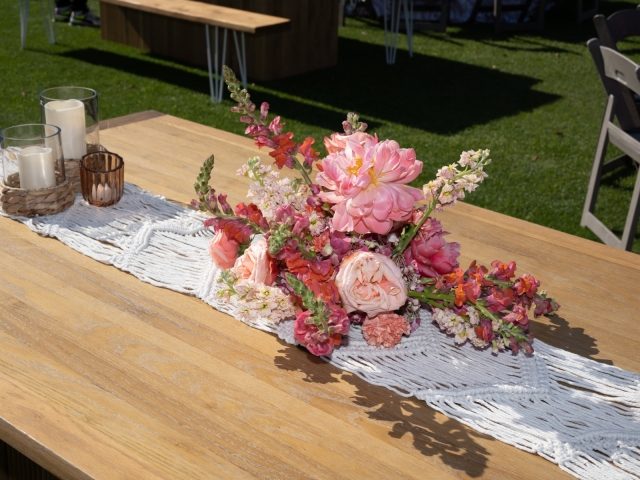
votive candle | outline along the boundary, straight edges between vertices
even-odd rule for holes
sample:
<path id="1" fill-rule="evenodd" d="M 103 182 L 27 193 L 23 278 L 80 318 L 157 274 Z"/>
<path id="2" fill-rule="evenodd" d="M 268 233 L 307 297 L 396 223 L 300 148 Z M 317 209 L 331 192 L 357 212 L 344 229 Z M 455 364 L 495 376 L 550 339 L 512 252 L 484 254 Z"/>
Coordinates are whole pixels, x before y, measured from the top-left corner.
<path id="1" fill-rule="evenodd" d="M 54 187 L 56 185 L 55 170 L 55 159 L 51 148 L 47 148 L 32 146 L 20 150 L 15 153 L 18 161 L 18 169 L 21 189 L 37 189 Z"/>
<path id="2" fill-rule="evenodd" d="M 70 100 L 58 100 L 49 102 L 44 106 L 45 110 L 46 123 L 58 126 L 61 130 L 61 136 L 64 159 L 79 159 L 87 153 L 86 141 L 85 114 L 84 103 L 78 100 L 72 99 Z"/>

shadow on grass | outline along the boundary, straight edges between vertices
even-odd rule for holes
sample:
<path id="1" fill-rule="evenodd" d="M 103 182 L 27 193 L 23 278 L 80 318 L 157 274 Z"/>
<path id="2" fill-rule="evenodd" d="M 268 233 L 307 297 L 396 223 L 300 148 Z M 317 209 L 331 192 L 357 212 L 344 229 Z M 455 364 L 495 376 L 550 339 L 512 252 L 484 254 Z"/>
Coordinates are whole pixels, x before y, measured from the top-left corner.
<path id="1" fill-rule="evenodd" d="M 262 86 L 278 95 L 276 112 L 284 118 L 293 119 L 332 131 L 340 124 L 346 111 L 357 111 L 365 121 L 391 122 L 438 134 L 451 134 L 505 117 L 528 111 L 558 100 L 560 96 L 532 90 L 540 80 L 530 77 L 415 53 L 413 58 L 399 58 L 394 66 L 384 64 L 383 46 L 341 38 L 339 45 L 340 56 L 338 66 L 276 81 L 260 83 L 257 90 Z M 209 93 L 207 76 L 167 65 L 89 48 L 65 52 L 63 56 L 157 80 L 205 94 Z M 290 96 L 306 100 L 299 101 Z M 268 97 L 259 101 L 269 101 Z"/>
<path id="2" fill-rule="evenodd" d="M 374 421 L 374 425 L 365 429 L 384 429 L 391 438 L 399 439 L 410 434 L 415 449 L 425 456 L 438 456 L 443 463 L 473 478 L 481 477 L 487 468 L 488 451 L 473 438 L 494 441 L 491 437 L 468 429 L 458 422 L 438 414 L 432 409 L 421 402 L 404 398 L 382 387 L 374 386 L 352 374 L 340 371 L 318 358 L 313 356 L 301 347 L 284 344 L 274 361 L 275 365 L 283 370 L 303 373 L 306 377 L 304 381 L 322 384 L 345 382 L 354 387 L 353 404 L 362 408 L 367 417 Z"/>

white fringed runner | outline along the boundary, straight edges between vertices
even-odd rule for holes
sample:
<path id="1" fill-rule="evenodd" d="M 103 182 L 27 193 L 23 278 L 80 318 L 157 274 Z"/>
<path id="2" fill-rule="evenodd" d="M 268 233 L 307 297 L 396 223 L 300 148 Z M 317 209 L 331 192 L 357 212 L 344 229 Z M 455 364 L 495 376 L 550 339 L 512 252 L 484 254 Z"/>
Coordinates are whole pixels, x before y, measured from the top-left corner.
<path id="1" fill-rule="evenodd" d="M 373 384 L 385 387 L 404 397 L 414 396 L 436 410 L 472 428 L 525 451 L 538 454 L 579 478 L 596 480 L 640 478 L 640 375 L 607 365 L 549 346 L 538 340 L 534 344 L 536 353 L 530 357 L 505 353 L 495 356 L 488 350 L 480 351 L 467 344 L 459 347 L 433 324 L 428 313 L 423 311 L 422 326 L 393 349 L 379 349 L 366 344 L 358 327 L 352 328 L 347 345 L 340 346 L 326 361 Z M 123 198 L 116 206 L 105 208 L 90 207 L 78 194 L 75 205 L 61 214 L 33 219 L 15 218 L 37 233 L 55 238 L 93 259 L 110 264 L 151 284 L 198 297 L 218 310 L 234 315 L 235 305 L 220 302 L 216 296 L 218 269 L 209 257 L 208 244 L 213 234 L 202 226 L 203 215 L 168 202 L 127 183 Z M 290 343 L 295 343 L 291 321 L 276 325 L 263 319 L 250 323 L 252 327 L 271 332 Z"/>

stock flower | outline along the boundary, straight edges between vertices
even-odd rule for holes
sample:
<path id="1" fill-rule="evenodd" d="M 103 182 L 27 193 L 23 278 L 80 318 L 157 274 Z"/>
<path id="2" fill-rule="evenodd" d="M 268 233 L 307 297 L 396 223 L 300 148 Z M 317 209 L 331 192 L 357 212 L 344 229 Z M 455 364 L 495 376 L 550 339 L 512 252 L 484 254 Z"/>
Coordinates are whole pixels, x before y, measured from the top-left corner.
<path id="1" fill-rule="evenodd" d="M 391 348 L 400 342 L 403 334 L 410 335 L 410 327 L 405 317 L 391 312 L 386 312 L 379 314 L 372 318 L 365 319 L 362 325 L 362 331 L 365 341 L 370 345 L 380 347 Z"/>
<path id="2" fill-rule="evenodd" d="M 262 238 L 251 245 L 245 250 L 244 254 L 237 259 L 233 267 L 233 271 L 239 280 L 246 280 L 257 283 L 261 283 L 268 286 L 272 285 L 277 275 L 277 267 L 275 262 L 268 253 L 268 246 L 266 240 Z"/>
<path id="3" fill-rule="evenodd" d="M 401 149 L 397 142 L 389 140 L 375 144 L 371 141 L 365 141 L 364 146 L 354 140 L 349 140 L 344 151 L 331 154 L 322 161 L 323 171 L 317 175 L 316 182 L 328 190 L 320 193 L 320 197 L 323 201 L 333 204 L 334 215 L 332 221 L 334 229 L 344 232 L 387 234 L 393 226 L 393 221 L 405 221 L 409 219 L 415 202 L 423 198 L 421 190 L 404 185 L 415 179 L 422 170 L 422 163 L 416 159 L 414 149 Z"/>
<path id="4" fill-rule="evenodd" d="M 224 229 L 219 229 L 211 241 L 209 248 L 209 253 L 216 264 L 222 269 L 226 270 L 234 266 L 237 256 L 239 243 L 230 238 L 229 237 Z"/>
<path id="5" fill-rule="evenodd" d="M 244 322 L 253 322 L 259 320 L 276 323 L 295 316 L 296 310 L 290 300 L 288 295 L 278 288 L 274 286 L 269 286 L 259 283 L 255 283 L 248 281 L 240 281 L 235 286 L 236 291 L 242 300 L 238 302 L 238 318 Z"/>
<path id="6" fill-rule="evenodd" d="M 340 270 L 335 279 L 343 305 L 348 313 L 357 310 L 365 312 L 370 318 L 382 312 L 389 312 L 399 308 L 407 301 L 407 287 L 403 279 L 402 273 L 397 265 L 388 257 L 373 252 L 357 251 L 344 258 L 340 265 Z"/>

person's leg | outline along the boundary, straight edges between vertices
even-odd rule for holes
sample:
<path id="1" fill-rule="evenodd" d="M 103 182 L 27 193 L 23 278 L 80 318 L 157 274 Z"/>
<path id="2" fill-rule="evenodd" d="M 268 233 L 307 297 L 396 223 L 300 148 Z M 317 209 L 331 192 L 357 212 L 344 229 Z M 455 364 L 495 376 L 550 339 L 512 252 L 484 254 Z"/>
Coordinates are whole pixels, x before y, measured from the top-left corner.
<path id="1" fill-rule="evenodd" d="M 55 0 L 55 21 L 63 21 L 67 22 L 70 21 L 71 13 L 72 13 L 71 0 Z"/>
<path id="2" fill-rule="evenodd" d="M 75 26 L 85 26 L 100 27 L 100 19 L 90 11 L 87 5 L 87 0 L 69 0 L 71 3 L 72 14 L 70 20 L 70 25 Z"/>

